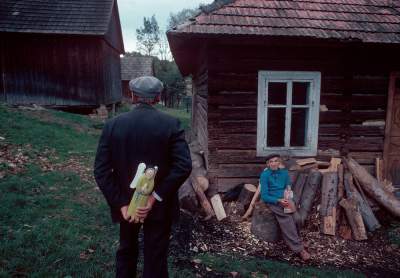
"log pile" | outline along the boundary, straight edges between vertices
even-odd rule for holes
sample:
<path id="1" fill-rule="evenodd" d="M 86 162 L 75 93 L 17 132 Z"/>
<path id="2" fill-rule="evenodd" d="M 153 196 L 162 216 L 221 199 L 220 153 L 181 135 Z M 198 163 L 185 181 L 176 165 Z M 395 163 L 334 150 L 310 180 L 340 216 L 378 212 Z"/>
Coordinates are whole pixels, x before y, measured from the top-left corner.
<path id="1" fill-rule="evenodd" d="M 205 164 L 204 155 L 198 142 L 195 141 L 190 144 L 190 148 L 192 161 L 192 171 L 190 176 L 180 188 L 178 194 L 181 209 L 186 212 L 192 215 L 201 215 L 204 220 L 208 220 L 215 216 L 220 221 L 227 217 L 226 215 L 220 195 L 216 193 L 209 192 L 209 181 L 207 177 L 207 172 Z M 208 192 L 211 198 L 207 198 L 206 192 Z M 201 210 L 199 207 L 200 204 Z"/>
<path id="2" fill-rule="evenodd" d="M 294 201 L 298 210 L 292 215 L 299 229 L 304 227 L 311 213 L 319 215 L 320 227 L 320 233 L 332 236 L 339 236 L 345 239 L 364 240 L 368 239 L 368 232 L 373 232 L 382 226 L 375 214 L 377 209 L 385 209 L 394 216 L 400 217 L 400 202 L 388 188 L 384 182 L 380 182 L 352 158 L 331 158 L 329 166 L 314 159 L 303 159 L 288 168 L 297 173 L 290 173 L 290 177 L 295 177 L 293 181 Z M 251 231 L 259 238 L 271 242 L 276 241 L 280 236 L 276 234 L 279 229 L 271 211 L 260 199 L 260 189 L 259 184 L 246 212 L 243 214 L 241 208 L 235 211 L 242 216 L 242 220 L 251 220 Z M 243 207 L 238 197 L 236 207 Z M 250 197 L 246 197 L 247 203 Z M 323 164 L 323 168 L 318 166 Z M 316 211 L 311 210 L 316 207 Z"/>
<path id="3" fill-rule="evenodd" d="M 331 157 L 330 162 L 324 161 L 319 161 L 314 158 L 308 158 L 295 160 L 291 159 L 286 163 L 293 186 L 294 195 L 293 200 L 297 209 L 293 214 L 293 218 L 299 229 L 304 228 L 311 214 L 319 216 L 319 229 L 322 234 L 333 236 L 339 236 L 345 239 L 364 240 L 368 239 L 368 232 L 373 232 L 382 226 L 375 214 L 377 210 L 384 209 L 394 216 L 400 218 L 400 202 L 394 195 L 390 185 L 381 177 L 382 169 L 377 169 L 375 177 L 350 157 L 345 158 Z M 191 143 L 191 149 L 193 172 L 179 190 L 179 196 L 181 208 L 193 215 L 201 215 L 205 221 L 215 216 L 219 222 L 228 217 L 240 217 L 242 221 L 251 221 L 251 231 L 258 237 L 266 241 L 276 241 L 280 236 L 279 228 L 273 214 L 260 199 L 260 185 L 244 184 L 239 184 L 230 191 L 221 195 L 217 192 L 210 190 L 203 154 L 197 143 Z"/>

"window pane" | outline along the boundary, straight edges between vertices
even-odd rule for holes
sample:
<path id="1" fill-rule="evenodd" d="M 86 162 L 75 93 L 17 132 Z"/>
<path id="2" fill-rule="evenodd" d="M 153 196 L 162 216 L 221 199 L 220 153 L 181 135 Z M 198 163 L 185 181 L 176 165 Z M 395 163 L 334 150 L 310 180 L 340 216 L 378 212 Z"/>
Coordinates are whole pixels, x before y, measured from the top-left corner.
<path id="1" fill-rule="evenodd" d="M 290 146 L 300 147 L 301 146 L 305 146 L 306 144 L 306 138 L 307 122 L 308 108 L 293 108 L 292 111 L 291 127 Z"/>
<path id="2" fill-rule="evenodd" d="M 269 108 L 268 111 L 267 135 L 267 146 L 270 147 L 279 147 L 284 146 L 285 128 L 285 113 L 286 109 L 284 108 Z"/>
<path id="3" fill-rule="evenodd" d="M 275 104 L 286 105 L 286 99 L 287 85 L 286 83 L 276 82 L 269 82 L 268 85 L 268 104 Z"/>
<path id="4" fill-rule="evenodd" d="M 293 82 L 293 86 L 292 103 L 294 105 L 307 105 L 308 103 L 310 84 L 309 82 Z"/>

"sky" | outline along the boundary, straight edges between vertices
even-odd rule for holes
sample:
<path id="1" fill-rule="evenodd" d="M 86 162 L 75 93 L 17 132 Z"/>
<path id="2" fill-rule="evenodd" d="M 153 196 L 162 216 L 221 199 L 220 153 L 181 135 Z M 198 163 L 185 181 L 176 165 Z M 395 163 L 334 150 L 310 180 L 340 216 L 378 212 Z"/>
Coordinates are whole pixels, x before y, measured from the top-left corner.
<path id="1" fill-rule="evenodd" d="M 143 17 L 150 17 L 154 14 L 161 30 L 165 33 L 168 18 L 171 13 L 176 13 L 186 8 L 196 8 L 201 4 L 208 4 L 213 2 L 213 0 L 118 0 L 118 5 L 120 18 L 122 29 L 125 51 L 137 51 L 136 42 L 136 29 L 143 25 Z"/>

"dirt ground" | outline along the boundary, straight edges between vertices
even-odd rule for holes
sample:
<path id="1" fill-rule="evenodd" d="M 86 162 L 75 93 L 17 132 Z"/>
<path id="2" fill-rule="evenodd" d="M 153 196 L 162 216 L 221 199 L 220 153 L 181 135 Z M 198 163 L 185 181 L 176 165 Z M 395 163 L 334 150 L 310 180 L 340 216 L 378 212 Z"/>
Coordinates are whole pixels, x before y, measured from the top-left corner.
<path id="1" fill-rule="evenodd" d="M 390 243 L 385 229 L 389 224 L 391 218 L 381 223 L 384 227 L 379 230 L 368 234 L 368 240 L 361 242 L 353 240 L 344 240 L 340 238 L 320 234 L 317 219 L 311 219 L 306 227 L 301 231 L 301 235 L 305 242 L 309 245 L 308 249 L 311 254 L 311 260 L 305 264 L 292 252 L 287 249 L 285 243 L 281 240 L 276 243 L 270 243 L 259 240 L 250 232 L 251 222 L 242 222 L 237 216 L 232 216 L 219 222 L 215 219 L 204 221 L 181 213 L 180 221 L 176 225 L 171 250 L 178 250 L 188 255 L 193 255 L 199 252 L 210 252 L 216 254 L 222 254 L 227 253 L 275 260 L 285 262 L 298 266 L 310 266 L 322 268 L 328 266 L 340 269 L 351 269 L 363 273 L 369 277 L 400 277 L 400 247 Z"/>

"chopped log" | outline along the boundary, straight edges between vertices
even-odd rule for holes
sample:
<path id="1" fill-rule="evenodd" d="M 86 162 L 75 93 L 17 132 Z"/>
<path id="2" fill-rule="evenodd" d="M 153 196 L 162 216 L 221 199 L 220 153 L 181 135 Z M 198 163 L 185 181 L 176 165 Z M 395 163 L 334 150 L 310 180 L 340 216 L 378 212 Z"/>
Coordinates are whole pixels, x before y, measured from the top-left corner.
<path id="1" fill-rule="evenodd" d="M 198 211 L 198 201 L 196 197 L 196 194 L 190 182 L 190 179 L 187 179 L 184 183 L 179 189 L 178 194 L 179 199 L 180 207 L 188 212 L 193 215 L 197 213 Z"/>
<path id="2" fill-rule="evenodd" d="M 289 177 L 291 184 L 294 184 L 297 179 L 299 172 L 300 171 L 290 171 L 288 172 L 289 176 Z"/>
<path id="3" fill-rule="evenodd" d="M 338 166 L 338 181 L 337 200 L 338 200 L 336 208 L 337 223 L 337 227 L 339 227 L 339 233 L 341 230 L 342 220 L 343 216 L 342 211 L 343 210 L 339 204 L 340 200 L 344 197 L 344 168 L 343 164 L 342 164 Z"/>
<path id="4" fill-rule="evenodd" d="M 300 159 L 296 160 L 296 163 L 301 166 L 305 166 L 304 165 L 317 163 L 316 159 L 314 158 L 307 158 L 303 159 Z"/>
<path id="5" fill-rule="evenodd" d="M 314 170 L 309 174 L 305 185 L 303 191 L 299 204 L 299 208 L 293 215 L 295 221 L 298 227 L 304 226 L 305 221 L 309 214 L 312 207 L 313 201 L 317 191 L 320 185 L 321 177 L 321 172 Z"/>
<path id="6" fill-rule="evenodd" d="M 198 197 L 201 205 L 203 208 L 206 215 L 204 220 L 207 220 L 211 218 L 214 214 L 214 212 L 209 201 L 208 200 L 202 188 L 198 182 L 196 178 L 191 175 L 190 178 L 190 180 L 194 189 L 194 190 Z"/>
<path id="7" fill-rule="evenodd" d="M 199 185 L 203 191 L 204 192 L 208 190 L 209 186 L 209 180 L 204 176 L 196 176 L 195 178 L 197 181 Z"/>
<path id="8" fill-rule="evenodd" d="M 384 189 L 382 184 L 378 182 L 378 181 L 353 159 L 349 158 L 347 161 L 347 165 L 354 176 L 360 183 L 363 188 L 366 192 L 368 194 L 374 198 L 379 204 L 385 208 L 395 216 L 400 218 L 400 201 L 392 194 L 388 192 Z"/>
<path id="9" fill-rule="evenodd" d="M 365 240 L 368 238 L 367 237 L 364 224 L 358 207 L 357 202 L 355 199 L 344 199 L 344 198 L 338 203 L 345 209 L 347 217 L 347 218 L 351 227 L 354 239 L 359 241 L 361 240 Z"/>
<path id="10" fill-rule="evenodd" d="M 350 227 L 348 223 L 345 211 L 341 214 L 340 225 L 338 231 L 339 234 L 343 239 L 350 240 L 352 239 L 352 232 Z M 344 210 L 343 208 L 340 209 Z M 340 204 L 340 201 L 339 202 Z"/>
<path id="11" fill-rule="evenodd" d="M 242 189 L 238 198 L 238 202 L 240 202 L 237 204 L 238 209 L 240 212 L 240 214 L 244 214 L 248 208 L 256 191 L 257 191 L 257 187 L 251 184 L 245 184 Z"/>
<path id="12" fill-rule="evenodd" d="M 354 199 L 357 203 L 358 207 L 365 225 L 368 230 L 372 232 L 381 227 L 372 210 L 368 203 L 366 201 L 361 195 L 356 188 L 353 182 L 353 179 L 351 173 L 346 173 L 345 176 L 346 189 L 348 188 L 349 192 L 346 192 L 348 197 Z"/>
<path id="13" fill-rule="evenodd" d="M 321 199 L 320 214 L 322 218 L 322 233 L 330 235 L 335 235 L 336 229 L 336 212 L 337 198 L 338 178 L 338 174 L 335 172 L 329 172 L 323 174 L 321 194 Z"/>
<path id="14" fill-rule="evenodd" d="M 263 240 L 269 242 L 276 242 L 280 237 L 280 230 L 279 225 L 273 213 L 264 202 L 260 201 L 255 206 L 254 213 L 252 217 L 251 224 L 251 231 L 254 235 Z"/>
<path id="15" fill-rule="evenodd" d="M 361 195 L 362 197 L 367 203 L 371 208 L 374 211 L 379 210 L 379 205 L 375 200 L 371 198 L 366 194 L 365 193 L 360 184 L 358 180 L 354 178 L 353 181 L 355 184 L 357 189 Z"/>
<path id="16" fill-rule="evenodd" d="M 229 190 L 230 191 L 225 192 L 222 198 L 223 202 L 230 202 L 235 201 L 239 198 L 240 192 L 241 192 L 244 185 L 245 184 L 242 183 L 238 184 Z"/>
<path id="17" fill-rule="evenodd" d="M 217 194 L 210 198 L 217 220 L 220 221 L 227 217 L 223 206 L 221 198 L 219 194 Z"/>
<path id="18" fill-rule="evenodd" d="M 296 206 L 297 207 L 301 198 L 304 186 L 307 180 L 307 176 L 309 176 L 305 173 L 299 173 L 299 174 L 293 187 L 293 200 Z"/>
<path id="19" fill-rule="evenodd" d="M 329 168 L 325 169 L 318 170 L 322 173 L 332 172 L 336 172 L 338 171 L 338 167 L 341 163 L 341 159 L 340 158 L 334 158 L 336 157 L 331 158 L 331 159 Z"/>
<path id="20" fill-rule="evenodd" d="M 248 219 L 251 216 L 254 209 L 255 205 L 258 200 L 260 196 L 260 192 L 261 188 L 260 183 L 257 188 L 257 190 L 253 196 L 252 200 L 246 212 L 242 217 L 241 219 L 244 220 Z"/>

